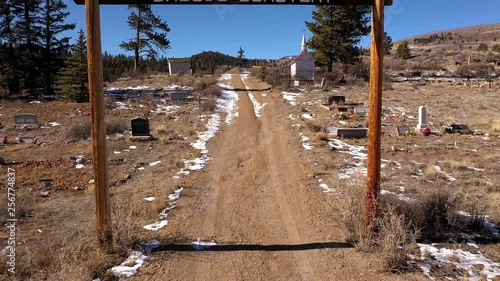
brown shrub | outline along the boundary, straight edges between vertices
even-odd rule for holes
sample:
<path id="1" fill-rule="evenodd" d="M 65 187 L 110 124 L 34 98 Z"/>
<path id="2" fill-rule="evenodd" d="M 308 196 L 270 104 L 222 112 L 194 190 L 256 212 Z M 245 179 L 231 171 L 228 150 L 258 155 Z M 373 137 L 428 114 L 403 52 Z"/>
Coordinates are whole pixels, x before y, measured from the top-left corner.
<path id="1" fill-rule="evenodd" d="M 208 111 L 211 112 L 215 110 L 216 108 L 217 103 L 217 99 L 211 96 L 205 100 L 201 102 L 201 110 L 204 112 Z"/>
<path id="2" fill-rule="evenodd" d="M 77 123 L 68 129 L 66 133 L 66 137 L 72 140 L 85 140 L 91 137 L 91 129 L 90 122 L 86 121 L 88 122 L 83 122 Z"/>
<path id="3" fill-rule="evenodd" d="M 201 96 L 206 97 L 216 97 L 220 96 L 221 92 L 221 90 L 219 86 L 215 85 L 211 85 L 207 87 L 209 88 L 204 89 L 201 93 Z"/>
<path id="4" fill-rule="evenodd" d="M 397 271 L 406 266 L 411 248 L 411 242 L 409 238 L 410 230 L 410 225 L 405 219 L 403 215 L 399 215 L 393 208 L 388 208 L 383 210 L 382 217 L 377 222 L 377 226 L 379 230 L 379 241 L 382 255 L 383 267 L 386 271 Z"/>

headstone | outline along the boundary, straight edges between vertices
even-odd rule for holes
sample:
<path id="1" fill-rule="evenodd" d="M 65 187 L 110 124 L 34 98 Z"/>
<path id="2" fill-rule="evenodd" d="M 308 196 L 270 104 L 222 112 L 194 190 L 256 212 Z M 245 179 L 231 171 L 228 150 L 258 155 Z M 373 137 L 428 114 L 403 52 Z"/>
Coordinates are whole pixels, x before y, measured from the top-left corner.
<path id="1" fill-rule="evenodd" d="M 37 127 L 38 125 L 37 120 L 37 116 L 34 114 L 17 114 L 19 115 L 15 115 L 15 122 L 16 126 L 22 126 L 26 125 L 29 127 Z"/>
<path id="2" fill-rule="evenodd" d="M 469 134 L 471 133 L 471 131 L 468 125 L 460 124 L 452 124 L 449 126 L 445 127 L 445 132 L 450 133 Z"/>
<path id="3" fill-rule="evenodd" d="M 329 98 L 328 96 L 327 104 L 331 105 L 332 104 L 345 104 L 345 96 L 330 96 Z"/>
<path id="4" fill-rule="evenodd" d="M 325 85 L 325 82 L 326 78 L 324 78 L 326 77 L 322 78 L 321 83 L 321 89 L 323 89 Z"/>
<path id="5" fill-rule="evenodd" d="M 300 85 L 300 81 L 298 80 L 294 80 L 294 84 L 293 82 L 294 87 L 299 87 Z"/>
<path id="6" fill-rule="evenodd" d="M 137 117 L 131 120 L 132 137 L 150 137 L 149 119 L 144 117 Z"/>
<path id="7" fill-rule="evenodd" d="M 426 115 L 426 107 L 424 106 L 420 106 L 418 112 L 419 113 L 418 120 L 417 129 L 420 130 L 423 128 L 427 128 Z"/>
<path id="8" fill-rule="evenodd" d="M 189 97 L 190 92 L 184 91 L 179 91 L 177 92 L 173 92 L 169 93 L 169 99 L 172 101 L 179 102 L 184 101 L 186 101 L 190 98 Z"/>
<path id="9" fill-rule="evenodd" d="M 410 134 L 410 128 L 407 126 L 397 126 L 396 128 L 396 132 L 397 136 L 404 136 Z"/>
<path id="10" fill-rule="evenodd" d="M 349 138 L 366 138 L 367 136 L 368 129 L 366 128 L 334 128 L 336 129 L 332 130 L 334 135 L 338 137 Z"/>
<path id="11" fill-rule="evenodd" d="M 353 111 L 355 115 L 360 116 L 365 116 L 367 115 L 369 111 L 368 107 L 354 107 Z"/>

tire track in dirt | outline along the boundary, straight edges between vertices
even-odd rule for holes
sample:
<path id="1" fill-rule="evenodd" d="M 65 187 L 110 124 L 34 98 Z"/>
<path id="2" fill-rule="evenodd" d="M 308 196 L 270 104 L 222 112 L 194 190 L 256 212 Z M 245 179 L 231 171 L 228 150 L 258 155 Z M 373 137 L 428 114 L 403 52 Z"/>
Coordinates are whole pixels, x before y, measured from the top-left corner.
<path id="1" fill-rule="evenodd" d="M 310 188 L 318 185 L 305 175 L 307 167 L 302 163 L 302 152 L 298 135 L 294 138 L 295 130 L 291 129 L 286 119 L 286 107 L 280 96 L 270 93 L 265 97 L 254 91 L 258 101 L 268 103 L 261 111 L 261 119 L 256 118 L 252 103 L 246 91 L 240 91 L 239 96 L 239 115 L 231 125 L 222 127 L 220 132 L 208 145 L 212 159 L 203 172 L 195 173 L 190 177 L 191 188 L 187 188 L 184 197 L 179 201 L 181 205 L 166 232 L 167 237 L 177 237 L 181 243 L 188 243 L 196 239 L 213 240 L 224 247 L 225 251 L 168 251 L 155 253 L 134 280 L 231 280 L 281 280 L 285 281 L 313 280 L 402 280 L 395 276 L 382 276 L 367 268 L 373 268 L 374 261 L 354 250 L 337 246 L 335 241 L 341 241 L 332 199 L 319 190 Z M 233 87 L 244 88 L 239 75 L 234 75 L 231 82 Z M 255 86 L 253 79 L 249 79 L 249 87 Z M 316 248 L 315 243 L 324 244 Z"/>

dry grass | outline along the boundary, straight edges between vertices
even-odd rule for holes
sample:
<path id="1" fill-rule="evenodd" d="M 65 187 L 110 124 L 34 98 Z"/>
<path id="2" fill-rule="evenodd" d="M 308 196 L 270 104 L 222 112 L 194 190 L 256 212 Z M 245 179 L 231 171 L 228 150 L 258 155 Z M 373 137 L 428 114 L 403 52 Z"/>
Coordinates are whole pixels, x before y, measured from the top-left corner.
<path id="1" fill-rule="evenodd" d="M 81 123 L 77 123 L 67 130 L 66 135 L 66 137 L 72 140 L 83 140 L 87 139 L 91 137 L 91 127 L 89 122 L 79 122 Z"/>
<path id="2" fill-rule="evenodd" d="M 371 247 L 371 233 L 367 231 L 365 221 L 364 204 L 365 206 L 365 197 L 360 195 L 366 193 L 364 186 L 360 184 L 355 184 L 346 188 L 345 192 L 345 196 L 341 202 L 340 208 L 340 225 L 343 236 L 346 241 L 355 243 L 359 248 L 366 249 Z"/>
<path id="3" fill-rule="evenodd" d="M 379 231 L 379 235 L 380 251 L 382 255 L 383 267 L 386 271 L 398 271 L 407 266 L 408 256 L 411 250 L 411 242 L 409 237 L 411 229 L 409 224 L 405 219 L 403 215 L 399 215 L 393 208 L 388 208 L 383 211 L 382 216 L 377 223 Z"/>
<path id="4" fill-rule="evenodd" d="M 217 100 L 215 97 L 211 96 L 206 99 L 207 100 L 202 101 L 201 106 L 201 110 L 204 112 L 213 112 L 216 108 L 217 104 Z"/>

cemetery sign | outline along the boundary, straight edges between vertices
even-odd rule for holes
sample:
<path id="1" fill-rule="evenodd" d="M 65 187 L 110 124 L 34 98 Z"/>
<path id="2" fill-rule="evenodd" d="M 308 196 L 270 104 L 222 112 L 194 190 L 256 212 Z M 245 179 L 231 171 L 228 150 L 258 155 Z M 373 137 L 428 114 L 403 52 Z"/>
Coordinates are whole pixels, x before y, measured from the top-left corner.
<path id="1" fill-rule="evenodd" d="M 375 0 L 99 0 L 99 4 L 113 5 L 132 4 L 226 4 L 237 5 L 241 4 L 260 5 L 280 5 L 278 4 L 287 5 L 373 5 Z M 74 0 L 76 4 L 83 5 L 85 4 L 85 0 Z M 385 0 L 384 4 L 388 6 L 392 5 L 393 0 Z"/>

